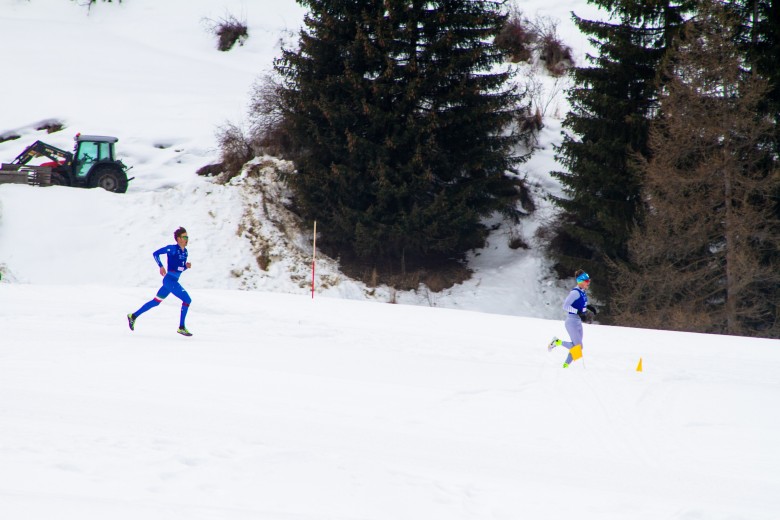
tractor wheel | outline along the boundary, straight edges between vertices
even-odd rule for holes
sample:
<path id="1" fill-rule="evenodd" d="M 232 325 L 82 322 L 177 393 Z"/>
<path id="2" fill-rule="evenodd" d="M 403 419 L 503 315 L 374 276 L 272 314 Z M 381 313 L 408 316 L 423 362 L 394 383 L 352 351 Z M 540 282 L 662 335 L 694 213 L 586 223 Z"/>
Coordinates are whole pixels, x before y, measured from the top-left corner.
<path id="1" fill-rule="evenodd" d="M 99 187 L 111 192 L 120 193 L 125 193 L 127 189 L 128 185 L 126 174 L 120 170 L 112 168 L 100 168 L 91 176 L 90 187 Z"/>
<path id="2" fill-rule="evenodd" d="M 69 184 L 65 176 L 59 173 L 52 173 L 51 176 L 51 185 L 56 186 L 69 186 Z"/>

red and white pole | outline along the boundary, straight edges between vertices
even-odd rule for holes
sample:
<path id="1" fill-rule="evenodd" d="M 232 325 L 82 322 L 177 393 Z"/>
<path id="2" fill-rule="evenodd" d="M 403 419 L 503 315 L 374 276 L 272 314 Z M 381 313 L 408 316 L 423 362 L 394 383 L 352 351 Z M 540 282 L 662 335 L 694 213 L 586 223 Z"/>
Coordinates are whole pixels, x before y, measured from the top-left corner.
<path id="1" fill-rule="evenodd" d="M 315 275 L 316 253 L 316 221 L 314 221 L 313 240 L 313 246 L 312 269 L 312 281 L 311 283 L 312 299 L 314 298 L 315 288 Z"/>

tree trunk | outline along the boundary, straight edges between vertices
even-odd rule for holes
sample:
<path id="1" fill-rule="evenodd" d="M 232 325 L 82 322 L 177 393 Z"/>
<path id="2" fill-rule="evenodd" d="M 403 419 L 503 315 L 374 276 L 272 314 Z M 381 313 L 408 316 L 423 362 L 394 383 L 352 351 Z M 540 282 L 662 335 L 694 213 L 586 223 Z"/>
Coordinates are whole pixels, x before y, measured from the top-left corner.
<path id="1" fill-rule="evenodd" d="M 737 331 L 737 295 L 735 290 L 736 278 L 735 274 L 736 264 L 737 233 L 738 225 L 734 220 L 733 195 L 733 191 L 731 175 L 731 169 L 727 166 L 723 172 L 725 207 L 725 213 L 724 232 L 726 244 L 725 258 L 726 294 L 725 309 L 727 334 L 735 334 Z"/>

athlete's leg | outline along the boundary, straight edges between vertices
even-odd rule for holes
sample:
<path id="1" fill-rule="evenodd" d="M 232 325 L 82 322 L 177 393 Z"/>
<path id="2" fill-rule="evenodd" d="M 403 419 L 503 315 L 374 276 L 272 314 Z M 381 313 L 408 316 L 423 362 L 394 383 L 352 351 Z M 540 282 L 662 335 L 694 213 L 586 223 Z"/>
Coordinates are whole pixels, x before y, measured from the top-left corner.
<path id="1" fill-rule="evenodd" d="M 570 336 L 571 341 L 567 342 L 563 342 L 563 346 L 569 350 L 578 344 L 582 346 L 583 332 L 582 323 L 580 318 L 576 316 L 568 316 L 565 322 L 565 327 Z M 570 351 L 565 363 L 570 364 L 573 360 Z"/>
<path id="2" fill-rule="evenodd" d="M 163 280 L 163 284 L 156 294 L 154 298 L 143 305 L 142 307 L 132 314 L 133 318 L 135 319 L 142 314 L 154 307 L 158 306 L 171 292 L 170 281 L 167 276 Z"/>
<path id="3" fill-rule="evenodd" d="M 184 288 L 177 282 L 172 289 L 172 293 L 180 299 L 182 300 L 182 304 L 180 316 L 180 328 L 186 328 L 185 325 L 186 316 L 188 312 L 192 299 Z"/>

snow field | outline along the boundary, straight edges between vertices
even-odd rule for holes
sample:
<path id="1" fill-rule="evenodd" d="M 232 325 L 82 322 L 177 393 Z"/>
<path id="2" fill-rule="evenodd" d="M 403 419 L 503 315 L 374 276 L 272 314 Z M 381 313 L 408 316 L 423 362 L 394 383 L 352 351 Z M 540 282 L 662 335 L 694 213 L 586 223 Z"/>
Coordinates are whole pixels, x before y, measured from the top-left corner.
<path id="1" fill-rule="evenodd" d="M 585 358 L 563 371 L 563 351 L 546 352 L 548 338 L 562 329 L 561 322 L 306 296 L 222 290 L 190 290 L 194 301 L 187 321 L 194 338 L 176 335 L 179 305 L 173 296 L 138 320 L 135 333 L 127 329 L 124 315 L 154 295 L 151 289 L 4 284 L 0 286 L 2 345 L 0 357 L 0 408 L 5 426 L 0 431 L 0 506 L 12 518 L 94 518 L 348 518 L 578 518 L 771 519 L 780 504 L 777 492 L 780 456 L 774 446 L 780 420 L 767 410 L 780 391 L 774 372 L 780 354 L 774 341 L 587 326 Z M 641 355 L 645 371 L 634 371 Z"/>

